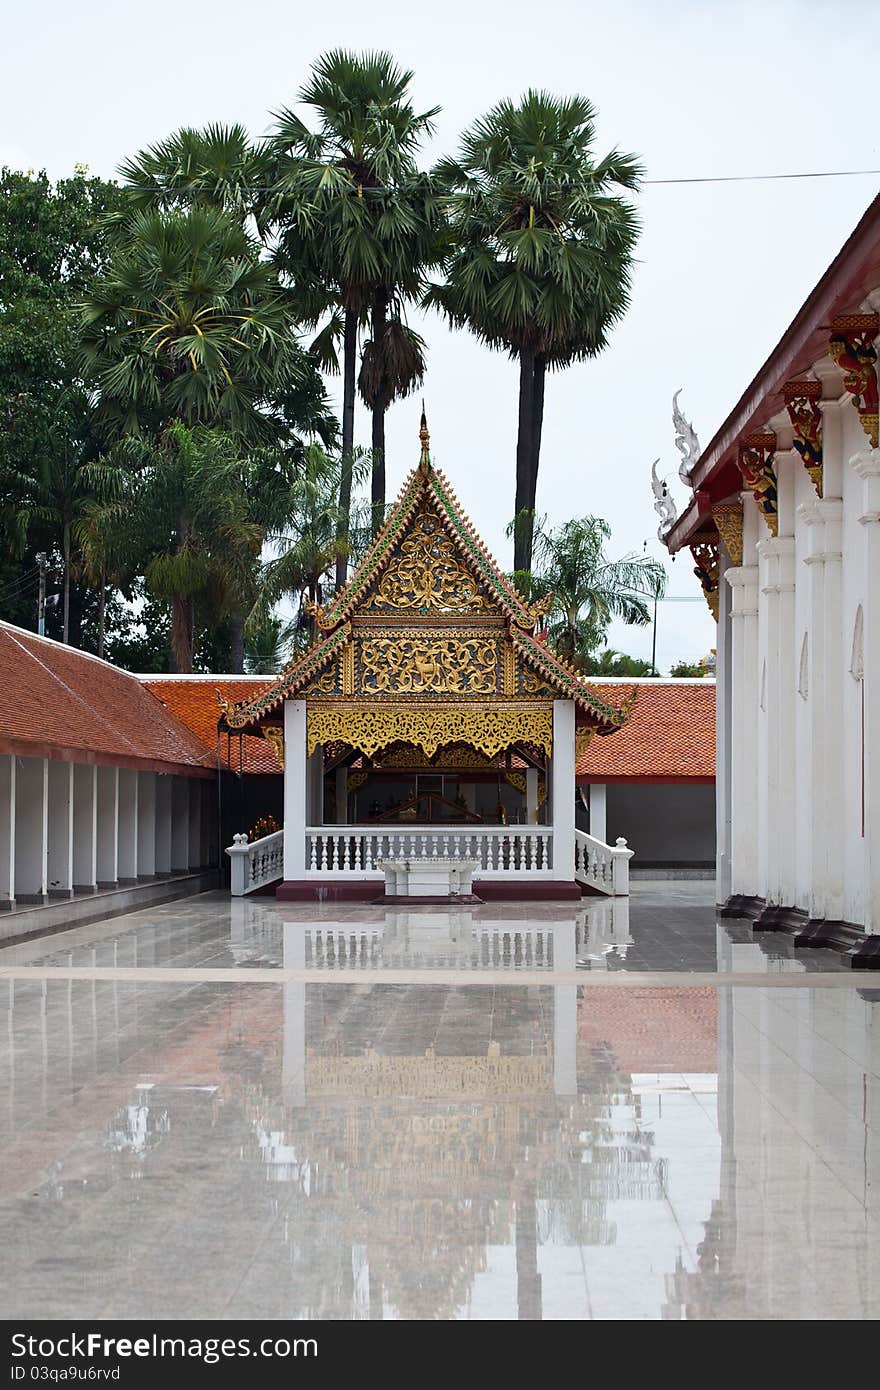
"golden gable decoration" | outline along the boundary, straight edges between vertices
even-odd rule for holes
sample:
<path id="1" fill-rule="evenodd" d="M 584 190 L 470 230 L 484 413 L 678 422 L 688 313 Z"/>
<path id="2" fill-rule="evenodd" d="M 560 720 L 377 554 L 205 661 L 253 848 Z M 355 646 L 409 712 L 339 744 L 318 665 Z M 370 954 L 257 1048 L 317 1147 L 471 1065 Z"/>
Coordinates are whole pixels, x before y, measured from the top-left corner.
<path id="1" fill-rule="evenodd" d="M 496 641 L 478 632 L 459 637 L 424 637 L 413 630 L 391 637 L 372 637 L 360 642 L 360 692 L 364 694 L 495 694 L 498 682 L 498 650 Z"/>
<path id="2" fill-rule="evenodd" d="M 460 614 L 493 612 L 493 606 L 479 590 L 474 577 L 462 563 L 451 540 L 446 536 L 436 512 L 425 510 L 418 514 L 410 532 L 401 542 L 399 557 L 393 561 L 383 575 L 375 592 L 365 601 L 362 611 L 415 612 L 426 614 Z"/>

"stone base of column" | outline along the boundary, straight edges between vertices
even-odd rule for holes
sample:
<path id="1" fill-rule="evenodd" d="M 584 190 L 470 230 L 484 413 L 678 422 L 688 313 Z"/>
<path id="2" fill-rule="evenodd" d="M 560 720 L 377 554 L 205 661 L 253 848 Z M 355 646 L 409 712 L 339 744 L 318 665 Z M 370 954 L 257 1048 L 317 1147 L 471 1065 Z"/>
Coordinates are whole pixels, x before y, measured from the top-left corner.
<path id="1" fill-rule="evenodd" d="M 852 969 L 880 970 L 880 935 L 867 934 L 862 926 L 842 920 L 812 918 L 802 909 L 792 906 L 767 906 L 760 898 L 735 895 L 718 911 L 718 916 L 726 918 L 739 917 L 753 918 L 751 930 L 756 933 L 779 933 L 787 935 L 794 949 L 831 949 L 845 956 L 848 964 Z"/>
<path id="2" fill-rule="evenodd" d="M 749 895 L 735 894 L 730 896 L 718 910 L 718 916 L 725 918 L 745 917 L 754 919 L 760 916 L 766 906 L 765 898 Z"/>
<path id="3" fill-rule="evenodd" d="M 50 901 L 63 900 L 70 900 L 74 895 L 74 888 L 68 889 L 49 889 L 47 896 Z"/>

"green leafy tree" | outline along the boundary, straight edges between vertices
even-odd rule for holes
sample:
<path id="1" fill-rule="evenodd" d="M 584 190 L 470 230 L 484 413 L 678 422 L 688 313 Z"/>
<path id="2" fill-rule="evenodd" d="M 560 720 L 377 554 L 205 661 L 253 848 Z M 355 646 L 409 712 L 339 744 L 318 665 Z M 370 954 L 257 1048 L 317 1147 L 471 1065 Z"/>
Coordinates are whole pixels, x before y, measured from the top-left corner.
<path id="1" fill-rule="evenodd" d="M 93 466 L 89 474 L 99 498 L 89 508 L 89 519 L 102 535 L 111 529 L 144 577 L 147 594 L 171 607 L 170 649 L 177 672 L 192 671 L 197 608 L 221 618 L 240 606 L 246 577 L 255 567 L 265 533 L 253 520 L 246 492 L 238 442 L 228 434 L 174 424 L 157 446 L 138 440 L 123 441 L 109 458 Z"/>
<path id="2" fill-rule="evenodd" d="M 647 677 L 654 673 L 650 662 L 624 654 L 608 647 L 602 651 L 583 658 L 580 668 L 585 675 L 631 677 Z"/>
<path id="3" fill-rule="evenodd" d="M 374 516 L 384 509 L 384 416 L 391 401 L 415 388 L 423 374 L 423 342 L 403 323 L 401 305 L 420 291 L 423 269 L 434 260 L 442 217 L 433 179 L 417 170 L 416 155 L 421 141 L 430 133 L 437 108 L 419 114 L 407 94 L 414 74 L 400 69 L 387 52 L 359 54 L 335 49 L 319 59 L 298 98 L 318 119 L 314 131 L 292 110 L 280 111 L 270 142 L 273 189 L 260 213 L 261 224 L 275 235 L 277 266 L 295 286 L 303 322 L 322 327 L 312 348 L 325 370 L 338 369 L 341 340 L 343 389 L 341 486 L 339 499 L 340 545 L 336 565 L 336 585 L 344 584 L 347 572 L 346 541 L 353 481 L 355 405 L 359 327 L 370 322 L 371 336 L 360 388 L 373 416 Z"/>
<path id="4" fill-rule="evenodd" d="M 86 493 L 81 469 L 96 453 L 88 378 L 84 378 L 79 360 L 78 301 L 91 279 L 106 266 L 110 238 L 102 222 L 118 204 L 117 187 L 78 170 L 73 178 L 51 182 L 45 174 L 23 174 L 4 168 L 0 174 L 0 540 L 4 551 L 0 587 L 0 612 L 33 625 L 36 606 L 30 593 L 25 608 L 9 601 L 34 584 L 36 552 L 44 551 L 62 574 L 63 599 L 57 632 L 66 643 L 71 635 L 71 591 L 77 567 L 73 529 Z M 73 593 L 75 629 L 82 606 L 80 594 Z"/>
<path id="5" fill-rule="evenodd" d="M 684 661 L 679 661 L 670 668 L 670 678 L 702 678 L 712 674 L 706 662 L 691 663 Z"/>
<path id="6" fill-rule="evenodd" d="M 466 326 L 492 348 L 504 350 L 518 361 L 520 371 L 516 471 L 514 569 L 530 569 L 547 369 L 561 369 L 602 351 L 610 330 L 626 310 L 638 221 L 631 205 L 620 193 L 636 189 L 641 171 L 635 157 L 614 150 L 601 159 L 594 152 L 596 112 L 585 97 L 560 98 L 531 89 L 519 103 L 501 101 L 464 134 L 457 159 L 443 161 L 436 170 L 439 181 L 450 188 L 449 209 L 451 246 L 445 282 L 432 288 L 427 298 L 456 324 Z"/>
<path id="7" fill-rule="evenodd" d="M 569 521 L 549 532 L 540 521 L 536 527 L 534 543 L 535 571 L 516 573 L 515 580 L 532 599 L 552 595 L 547 624 L 549 640 L 562 657 L 583 671 L 605 639 L 609 623 L 615 618 L 640 627 L 651 622 L 650 602 L 665 591 L 666 574 L 662 565 L 644 554 L 632 553 L 612 560 L 604 550 L 611 533 L 607 521 L 589 516 Z"/>

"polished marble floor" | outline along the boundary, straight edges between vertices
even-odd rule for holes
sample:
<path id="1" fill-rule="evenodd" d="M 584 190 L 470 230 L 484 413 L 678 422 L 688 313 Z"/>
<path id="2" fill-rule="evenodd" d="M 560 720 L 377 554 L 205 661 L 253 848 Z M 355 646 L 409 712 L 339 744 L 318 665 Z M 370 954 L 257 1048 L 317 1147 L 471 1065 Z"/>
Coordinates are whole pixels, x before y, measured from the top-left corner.
<path id="1" fill-rule="evenodd" d="M 364 1319 L 857 1319 L 880 1315 L 880 993 L 832 952 L 795 952 L 783 937 L 754 937 L 745 922 L 716 922 L 709 883 L 639 883 L 628 902 L 415 909 L 279 905 L 209 894 L 1 949 L 0 956 L 0 1205 L 4 1317 Z"/>

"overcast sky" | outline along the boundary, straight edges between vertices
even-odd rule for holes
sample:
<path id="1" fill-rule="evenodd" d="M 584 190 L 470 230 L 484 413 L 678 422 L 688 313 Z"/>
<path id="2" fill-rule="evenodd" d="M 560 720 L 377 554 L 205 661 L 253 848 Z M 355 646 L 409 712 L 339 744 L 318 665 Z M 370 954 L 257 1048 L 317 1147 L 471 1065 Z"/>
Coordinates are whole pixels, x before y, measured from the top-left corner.
<path id="1" fill-rule="evenodd" d="M 340 0 L 324 5 L 275 0 L 126 3 L 122 0 L 38 0 L 6 8 L 0 72 L 0 162 L 62 176 L 80 161 L 102 176 L 113 176 L 119 161 L 184 124 L 243 121 L 255 136 L 266 132 L 270 112 L 292 103 L 312 61 L 329 47 L 385 47 L 415 72 L 414 99 L 420 108 L 442 105 L 431 157 L 456 148 L 459 131 L 498 100 L 534 86 L 588 96 L 599 111 L 598 153 L 614 145 L 642 156 L 649 178 L 664 179 L 879 167 L 875 91 L 880 55 L 880 9 L 873 0 L 630 0 L 626 7 L 593 0 L 415 5 L 409 0 Z M 601 358 L 548 379 L 538 504 L 552 522 L 591 512 L 609 519 L 614 555 L 643 547 L 662 559 L 650 486 L 650 462 L 659 455 L 681 508 L 686 495 L 677 478 L 670 403 L 676 387 L 703 443 L 707 443 L 878 190 L 880 177 L 645 188 L 639 199 L 644 226 L 630 312 Z M 430 350 L 426 395 L 433 454 L 497 558 L 511 564 L 504 528 L 513 507 L 517 380 L 515 364 L 431 318 L 423 326 Z M 714 626 L 702 601 L 661 604 L 657 665 L 698 658 L 714 644 Z M 388 424 L 389 487 L 394 490 L 417 458 L 418 402 L 395 405 Z M 651 630 L 614 627 L 612 646 L 649 658 Z M 693 598 L 700 593 L 686 555 L 671 566 L 669 594 Z M 369 419 L 359 411 L 358 442 L 369 443 Z"/>

